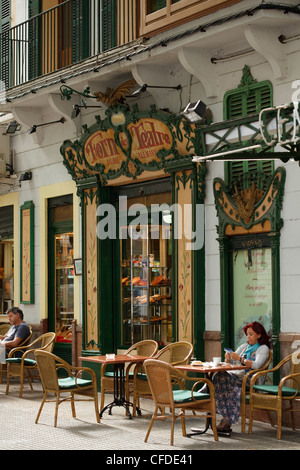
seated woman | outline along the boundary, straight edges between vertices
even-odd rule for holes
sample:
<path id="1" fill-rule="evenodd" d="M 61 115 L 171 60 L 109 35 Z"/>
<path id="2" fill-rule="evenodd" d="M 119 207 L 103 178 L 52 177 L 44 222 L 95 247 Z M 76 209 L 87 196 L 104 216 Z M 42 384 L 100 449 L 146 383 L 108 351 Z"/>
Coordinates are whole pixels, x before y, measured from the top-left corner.
<path id="1" fill-rule="evenodd" d="M 240 371 L 220 372 L 214 375 L 213 380 L 215 388 L 216 406 L 216 410 L 223 418 L 217 428 L 218 431 L 229 432 L 232 424 L 236 424 L 239 419 L 240 406 L 241 388 L 245 370 Z M 230 353 L 226 352 L 225 357 L 225 362 L 236 361 L 240 361 L 242 365 L 246 365 L 248 369 L 259 369 L 266 363 L 269 357 L 270 341 L 268 336 L 263 326 L 257 322 L 253 322 L 244 326 L 244 331 L 247 338 L 247 343 L 240 345 L 236 351 Z"/>

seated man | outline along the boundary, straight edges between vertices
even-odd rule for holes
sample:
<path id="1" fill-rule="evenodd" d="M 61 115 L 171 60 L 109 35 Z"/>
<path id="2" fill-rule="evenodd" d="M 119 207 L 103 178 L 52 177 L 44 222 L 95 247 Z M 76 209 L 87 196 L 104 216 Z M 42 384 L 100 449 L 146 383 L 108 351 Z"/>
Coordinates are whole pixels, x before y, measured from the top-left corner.
<path id="1" fill-rule="evenodd" d="M 20 345 L 30 334 L 30 329 L 26 322 L 24 322 L 23 318 L 24 316 L 22 311 L 17 307 L 11 307 L 7 312 L 9 322 L 11 326 L 7 333 L 3 336 L 0 336 L 0 347 L 5 348 L 6 352 L 6 356 L 8 355 L 8 351 Z"/>

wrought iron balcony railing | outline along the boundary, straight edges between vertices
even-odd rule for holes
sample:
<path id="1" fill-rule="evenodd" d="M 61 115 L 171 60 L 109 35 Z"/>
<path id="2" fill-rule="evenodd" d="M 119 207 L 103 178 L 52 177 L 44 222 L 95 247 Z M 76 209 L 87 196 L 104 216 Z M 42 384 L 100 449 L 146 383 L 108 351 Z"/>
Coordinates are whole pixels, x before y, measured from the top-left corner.
<path id="1" fill-rule="evenodd" d="M 34 79 L 59 70 L 79 62 L 135 40 L 138 36 L 138 0 L 68 0 L 63 3 L 5 31 L 0 34 L 0 78 L 7 89 L 23 84 Z"/>

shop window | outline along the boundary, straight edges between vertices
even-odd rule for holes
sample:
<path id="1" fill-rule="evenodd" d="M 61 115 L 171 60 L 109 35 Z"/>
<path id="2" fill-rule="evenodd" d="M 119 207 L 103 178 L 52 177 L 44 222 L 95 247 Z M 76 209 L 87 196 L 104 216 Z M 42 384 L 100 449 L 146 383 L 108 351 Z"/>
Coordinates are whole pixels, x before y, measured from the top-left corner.
<path id="1" fill-rule="evenodd" d="M 12 239 L 13 237 L 13 206 L 5 206 L 0 208 L 0 313 L 4 313 L 13 305 L 14 295 L 13 286 L 14 264 L 14 247 Z"/>
<path id="2" fill-rule="evenodd" d="M 233 313 L 233 327 L 232 336 L 234 348 L 236 348 L 245 342 L 245 337 L 243 328 L 248 322 L 257 321 L 263 324 L 268 334 L 272 335 L 272 257 L 271 248 L 263 245 L 259 239 L 262 246 L 254 249 L 246 249 L 234 250 L 232 253 L 232 273 L 233 281 L 232 285 L 233 291 L 233 303 L 232 307 Z"/>
<path id="3" fill-rule="evenodd" d="M 169 209 L 171 204 L 171 192 L 160 192 L 170 187 L 170 181 L 157 183 L 137 185 L 136 196 L 132 194 L 136 189 L 129 189 L 127 204 L 128 212 L 127 225 L 120 224 L 121 236 L 118 241 L 117 254 L 119 261 L 116 266 L 117 271 L 114 278 L 118 284 L 117 289 L 120 294 L 120 321 L 117 333 L 117 341 L 118 347 L 127 348 L 132 344 L 145 339 L 154 339 L 162 346 L 172 342 L 173 334 L 173 325 L 172 304 L 174 296 L 172 290 L 172 218 Z M 143 204 L 143 220 L 136 226 L 136 217 L 130 214 L 131 208 L 138 204 Z M 156 210 L 163 204 L 162 210 Z M 124 216 L 119 212 L 120 219 Z M 124 189 L 122 194 L 127 194 Z M 157 188 L 157 193 L 153 193 Z"/>
<path id="4" fill-rule="evenodd" d="M 56 340 L 59 343 L 72 343 L 72 333 L 71 328 L 74 317 L 74 288 L 73 235 L 73 209 L 72 196 L 65 196 L 63 197 L 53 198 L 49 200 L 49 322 L 50 330 L 54 331 L 57 335 Z"/>
<path id="5" fill-rule="evenodd" d="M 162 224 L 156 225 L 150 224 L 139 227 L 139 235 L 132 230 L 129 238 L 121 242 L 121 274 L 122 296 L 122 344 L 130 345 L 145 339 L 153 339 L 162 345 L 172 342 L 172 288 L 171 273 L 172 269 L 171 246 L 171 226 Z M 128 226 L 123 230 L 128 233 Z"/>
<path id="6" fill-rule="evenodd" d="M 167 0 L 147 0 L 147 14 L 149 14 L 159 10 L 166 7 L 167 5 Z M 182 0 L 171 0 L 171 4 L 174 4 Z"/>
<path id="7" fill-rule="evenodd" d="M 243 72 L 243 76 L 240 84 L 237 89 L 231 90 L 225 94 L 223 103 L 225 120 L 236 119 L 257 114 L 263 109 L 272 106 L 272 85 L 269 81 L 257 82 L 252 77 L 249 68 L 245 66 Z M 225 181 L 229 187 L 237 178 L 246 173 L 253 175 L 261 173 L 265 175 L 272 175 L 274 168 L 274 164 L 272 160 L 259 160 L 225 162 Z M 253 178 L 250 177 L 248 182 L 245 178 L 243 190 L 248 187 L 247 182 L 253 183 Z M 257 187 L 259 187 L 258 181 L 254 181 Z M 259 189 L 265 189 L 263 186 Z"/>
<path id="8" fill-rule="evenodd" d="M 13 241 L 5 241 L 0 243 L 0 313 L 2 314 L 6 313 L 7 309 L 13 306 L 14 295 L 13 286 L 13 262 L 14 258 Z"/>

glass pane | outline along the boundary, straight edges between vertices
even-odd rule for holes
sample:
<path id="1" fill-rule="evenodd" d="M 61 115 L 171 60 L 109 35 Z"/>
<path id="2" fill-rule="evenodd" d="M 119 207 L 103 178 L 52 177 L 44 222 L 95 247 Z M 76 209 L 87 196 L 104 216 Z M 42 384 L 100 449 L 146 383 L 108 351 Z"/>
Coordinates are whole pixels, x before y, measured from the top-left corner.
<path id="1" fill-rule="evenodd" d="M 122 309 L 121 323 L 122 341 L 123 346 L 130 345 L 145 339 L 154 339 L 162 345 L 172 341 L 172 320 L 171 267 L 172 263 L 171 242 L 171 225 L 149 225 L 141 227 L 139 238 L 129 227 L 122 227 L 122 236 L 128 238 L 120 240 L 121 254 L 121 287 L 122 297 L 121 301 Z"/>
<path id="2" fill-rule="evenodd" d="M 64 234 L 55 235 L 55 252 L 56 256 L 55 263 L 55 311 L 56 315 L 55 332 L 57 336 L 56 341 L 61 342 L 71 342 L 71 327 L 74 316 L 74 276 L 73 253 L 73 233 L 62 233 Z"/>
<path id="3" fill-rule="evenodd" d="M 9 241 L 4 242 L 0 243 L 0 313 L 5 313 L 9 308 L 13 306 L 14 292 L 13 280 L 14 266 L 14 250 L 13 243 Z"/>
<path id="4" fill-rule="evenodd" d="M 149 14 L 166 7 L 167 3 L 167 0 L 147 0 L 147 14 Z"/>
<path id="5" fill-rule="evenodd" d="M 234 347 L 237 348 L 240 344 L 245 343 L 245 335 L 242 327 L 251 322 L 257 321 L 263 324 L 268 334 L 272 332 L 272 305 L 271 248 L 259 248 L 261 249 L 243 250 L 238 250 L 233 253 L 233 285 L 234 293 L 233 297 L 234 319 Z"/>

